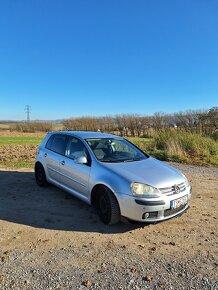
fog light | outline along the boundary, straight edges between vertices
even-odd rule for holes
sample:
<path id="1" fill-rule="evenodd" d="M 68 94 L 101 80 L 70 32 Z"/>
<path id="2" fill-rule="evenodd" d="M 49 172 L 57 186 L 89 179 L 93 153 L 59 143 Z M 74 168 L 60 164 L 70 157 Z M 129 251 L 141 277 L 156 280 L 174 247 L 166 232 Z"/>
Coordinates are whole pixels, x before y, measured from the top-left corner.
<path id="1" fill-rule="evenodd" d="M 147 219 L 149 217 L 149 213 L 145 213 L 142 215 L 142 219 Z"/>

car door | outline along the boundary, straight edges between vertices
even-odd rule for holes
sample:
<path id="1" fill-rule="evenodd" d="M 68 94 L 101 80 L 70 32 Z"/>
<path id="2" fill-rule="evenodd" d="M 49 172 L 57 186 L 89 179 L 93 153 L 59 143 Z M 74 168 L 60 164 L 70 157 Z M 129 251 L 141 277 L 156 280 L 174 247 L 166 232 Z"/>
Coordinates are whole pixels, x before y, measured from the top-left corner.
<path id="1" fill-rule="evenodd" d="M 62 134 L 55 134 L 51 136 L 46 145 L 46 148 L 44 156 L 48 178 L 51 179 L 56 182 L 61 183 L 61 179 L 60 164 L 63 158 L 64 153 L 66 148 L 67 136 Z"/>
<path id="2" fill-rule="evenodd" d="M 77 138 L 69 136 L 68 140 L 65 153 L 65 157 L 62 158 L 61 167 L 62 180 L 62 184 L 68 188 L 72 193 L 78 194 L 87 197 L 88 193 L 89 181 L 91 166 L 91 158 L 87 149 L 81 140 Z M 78 164 L 76 159 L 83 156 L 87 157 L 88 163 L 86 164 Z"/>

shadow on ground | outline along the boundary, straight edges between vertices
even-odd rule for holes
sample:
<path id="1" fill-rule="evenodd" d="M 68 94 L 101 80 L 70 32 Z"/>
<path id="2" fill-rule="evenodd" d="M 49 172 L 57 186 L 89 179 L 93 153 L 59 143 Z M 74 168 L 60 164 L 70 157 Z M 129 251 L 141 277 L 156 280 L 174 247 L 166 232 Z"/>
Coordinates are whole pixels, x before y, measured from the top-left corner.
<path id="1" fill-rule="evenodd" d="M 111 234 L 125 232 L 142 226 L 144 224 L 126 224 L 121 222 L 117 225 L 109 226 L 102 224 L 99 220 L 93 208 L 76 198 L 53 186 L 42 188 L 36 185 L 33 172 L 5 171 L 0 171 L 0 220 L 41 228 L 56 230 L 76 231 L 87 232 L 95 232 Z"/>

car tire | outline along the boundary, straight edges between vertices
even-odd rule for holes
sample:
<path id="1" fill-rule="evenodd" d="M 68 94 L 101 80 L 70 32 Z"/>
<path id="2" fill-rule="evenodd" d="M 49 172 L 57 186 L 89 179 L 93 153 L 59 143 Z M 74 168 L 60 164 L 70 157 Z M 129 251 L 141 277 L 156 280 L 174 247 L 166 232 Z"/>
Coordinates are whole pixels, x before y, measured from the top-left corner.
<path id="1" fill-rule="evenodd" d="M 39 163 L 38 162 L 35 166 L 35 176 L 36 182 L 40 187 L 44 187 L 49 185 L 49 183 L 47 181 L 45 172 L 43 166 Z"/>
<path id="2" fill-rule="evenodd" d="M 119 222 L 121 218 L 119 205 L 116 198 L 112 192 L 111 191 L 111 190 L 105 187 L 101 187 L 98 191 L 98 192 L 95 205 L 96 207 L 97 213 L 101 221 L 106 224 L 115 224 Z"/>

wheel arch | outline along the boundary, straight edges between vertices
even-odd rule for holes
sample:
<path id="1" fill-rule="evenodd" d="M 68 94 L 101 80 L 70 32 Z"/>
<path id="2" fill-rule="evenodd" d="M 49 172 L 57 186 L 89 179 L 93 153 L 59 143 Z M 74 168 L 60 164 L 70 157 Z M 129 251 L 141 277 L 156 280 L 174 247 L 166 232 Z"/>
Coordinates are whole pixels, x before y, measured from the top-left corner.
<path id="1" fill-rule="evenodd" d="M 116 195 L 111 187 L 102 183 L 100 183 L 96 184 L 92 189 L 91 192 L 91 196 L 90 201 L 91 205 L 94 205 L 96 201 L 97 195 L 99 191 L 101 188 L 105 188 L 109 189 L 116 199 L 119 206 L 120 208 L 119 202 Z"/>
<path id="2" fill-rule="evenodd" d="M 34 167 L 35 170 L 37 166 L 42 166 L 45 171 L 45 169 L 43 165 L 40 161 L 36 161 Z"/>
<path id="3" fill-rule="evenodd" d="M 43 186 L 48 186 L 49 184 L 49 180 L 48 182 L 47 177 L 44 166 L 43 165 L 40 161 L 37 160 L 35 163 L 34 169 L 35 177 L 37 184 L 42 187 Z"/>

